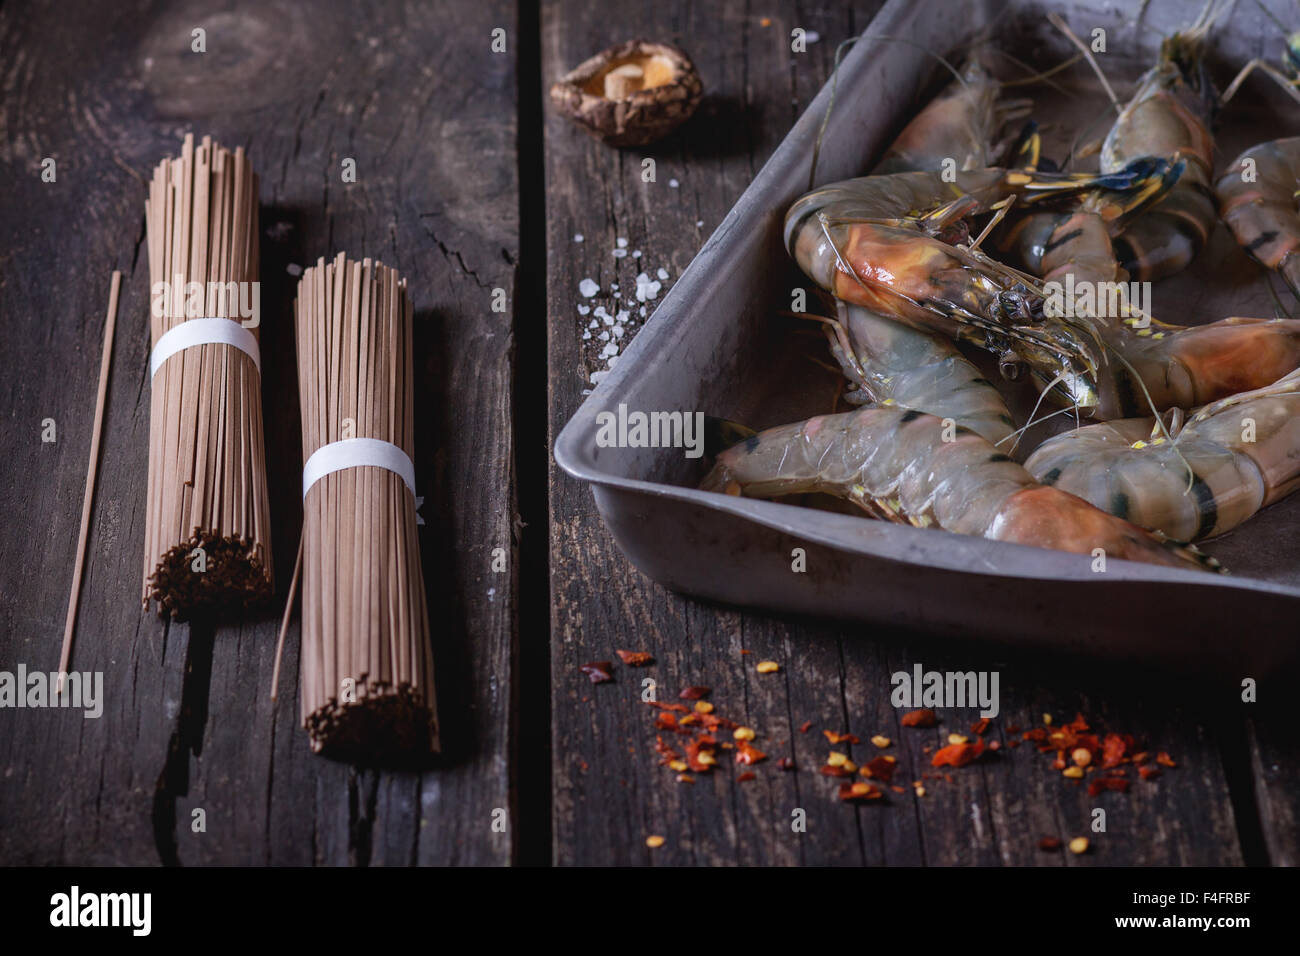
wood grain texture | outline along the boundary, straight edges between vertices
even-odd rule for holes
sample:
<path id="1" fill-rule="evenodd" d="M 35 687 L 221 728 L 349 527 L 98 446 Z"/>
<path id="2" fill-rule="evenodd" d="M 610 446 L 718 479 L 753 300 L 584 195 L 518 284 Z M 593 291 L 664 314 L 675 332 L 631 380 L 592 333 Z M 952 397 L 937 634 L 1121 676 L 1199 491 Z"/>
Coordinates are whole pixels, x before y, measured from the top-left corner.
<path id="1" fill-rule="evenodd" d="M 233 4 L 217 12 L 202 4 L 46 5 L 0 11 L 0 163 L 9 186 L 0 197 L 0 310 L 6 322 L 0 592 L 0 667 L 55 669 L 94 400 L 95 370 L 107 277 L 114 266 L 126 274 L 108 403 L 103 454 L 73 667 L 105 673 L 105 712 L 98 721 L 60 710 L 7 710 L 0 717 L 0 860 L 7 863 L 496 864 L 511 860 L 513 835 L 490 828 L 494 808 L 512 809 L 508 760 L 515 573 L 489 570 L 494 547 L 513 553 L 514 487 L 510 406 L 513 293 L 518 256 L 515 51 L 491 52 L 491 30 L 516 31 L 513 3 L 368 3 L 309 9 L 285 2 Z M 297 623 L 291 628 L 278 703 L 268 700 L 279 607 L 224 625 L 167 626 L 141 611 L 132 587 L 140 559 L 148 420 L 147 272 L 143 256 L 143 175 L 190 130 L 246 147 L 261 178 L 263 385 L 279 601 L 286 594 L 300 523 L 300 452 L 291 307 L 298 267 L 337 251 L 380 258 L 407 276 L 416 310 L 417 480 L 423 504 L 422 553 L 432 618 L 446 754 L 442 766 L 421 775 L 360 770 L 313 757 L 297 720 Z M 57 159 L 57 182 L 41 183 L 40 160 Z M 511 312 L 491 311 L 492 289 L 510 294 Z M 40 422 L 57 421 L 58 442 L 41 444 Z M 205 28 L 207 53 L 191 53 L 191 30 Z M 357 182 L 342 182 L 341 162 L 356 159 Z M 192 832 L 192 810 L 206 811 L 206 833 Z"/>
<path id="2" fill-rule="evenodd" d="M 538 34 L 532 9 L 507 2 L 360 3 L 341 12 L 278 1 L 223 8 L 135 0 L 109 9 L 91 3 L 0 10 L 0 303 L 6 329 L 0 368 L 0 669 L 55 668 L 88 449 L 107 275 L 121 267 L 124 280 L 73 667 L 105 674 L 104 716 L 92 721 L 70 710 L 0 710 L 0 864 L 498 864 L 520 859 L 519 844 L 545 831 L 519 794 L 552 790 L 548 855 L 558 864 L 1060 864 L 1297 862 L 1296 752 L 1282 717 L 1242 709 L 1229 691 L 1162 674 L 1101 675 L 1073 661 L 1013 658 L 890 628 L 749 613 L 683 598 L 640 576 L 609 538 L 587 489 L 549 464 L 550 552 L 549 615 L 519 597 L 545 570 L 537 559 L 520 568 L 520 541 L 532 534 L 518 515 L 516 467 L 527 461 L 534 476 L 602 362 L 576 307 L 626 301 L 640 272 L 668 272 L 660 300 L 828 76 L 836 43 L 862 30 L 877 4 L 671 2 L 631 8 L 572 1 L 543 3 Z M 225 624 L 165 625 L 137 608 L 148 420 L 144 176 L 190 130 L 246 147 L 261 177 L 264 396 L 278 596 L 286 595 L 300 523 L 301 454 L 290 311 L 298 267 L 338 250 L 379 257 L 408 276 L 416 309 L 417 479 L 423 499 L 422 555 L 433 623 L 445 760 L 423 775 L 359 769 L 313 757 L 297 721 L 298 623 L 291 626 L 278 702 L 267 700 L 280 607 Z M 858 734 L 853 759 L 871 756 L 871 734 L 891 736 L 905 787 L 948 732 L 967 732 L 973 711 L 945 711 L 936 730 L 902 729 L 888 700 L 889 674 L 917 663 L 938 670 L 998 669 L 1004 708 L 990 735 L 1081 710 L 1103 728 L 1132 733 L 1180 762 L 1158 782 L 1092 799 L 1023 745 L 878 806 L 843 806 L 818 768 L 830 749 L 822 729 Z M 644 151 L 612 152 L 556 116 L 518 65 L 541 49 L 541 88 L 602 46 L 635 36 L 677 42 L 696 59 L 708 97 L 696 117 L 671 138 Z M 718 713 L 754 728 L 768 759 L 745 784 L 730 763 L 685 785 L 656 763 L 651 709 L 639 700 L 648 676 L 664 701 L 689 684 L 709 684 Z M 549 623 L 550 728 L 519 678 L 520 648 L 546 641 Z M 658 663 L 593 687 L 577 669 L 620 648 L 651 651 Z M 1107 810 L 1108 828 L 1084 858 L 1037 851 L 1039 836 L 1085 833 L 1094 807 Z M 545 232 L 518 237 L 527 202 L 544 203 Z M 790 53 L 792 27 L 817 33 L 806 54 Z M 540 390 L 539 327 L 548 335 L 545 410 Z M 550 426 L 521 430 L 515 417 L 535 406 Z M 190 53 L 191 29 L 206 28 L 208 53 Z M 342 158 L 357 159 L 358 182 L 340 182 Z M 40 161 L 57 159 L 58 182 L 41 183 Z M 507 53 L 489 52 L 493 28 L 507 30 Z M 510 311 L 490 311 L 492 289 L 506 289 Z M 56 419 L 58 442 L 40 442 L 42 419 Z M 641 182 L 641 158 L 656 159 L 656 183 Z M 492 573 L 493 548 L 505 549 L 509 571 Z M 508 832 L 491 830 L 495 809 L 508 810 Z M 586 276 L 603 290 L 588 301 L 577 290 Z M 532 758 L 550 730 L 549 767 Z M 806 811 L 806 833 L 791 831 L 794 809 Z M 206 811 L 206 834 L 190 829 L 197 808 Z M 755 673 L 764 658 L 781 663 L 778 674 Z M 518 120 L 541 109 L 544 131 Z M 784 755 L 797 761 L 795 774 L 773 766 Z M 668 839 L 652 852 L 643 841 L 652 832 Z M 634 306 L 626 335 L 642 325 Z"/>
<path id="3" fill-rule="evenodd" d="M 1242 864 L 1237 812 L 1220 752 L 1231 743 L 1211 731 L 1220 726 L 1214 690 L 1174 684 L 1162 694 L 1149 693 L 1154 674 L 1118 681 L 1067 661 L 1005 658 L 983 647 L 944 643 L 893 628 L 789 618 L 717 607 L 669 592 L 633 569 L 604 528 L 588 489 L 552 466 L 551 487 L 553 814 L 555 862 L 562 864 L 828 864 L 1003 865 Z M 551 441 L 581 402 L 592 372 L 603 368 L 578 305 L 620 308 L 611 284 L 624 293 L 639 270 L 665 265 L 674 280 L 738 197 L 826 77 L 838 42 L 866 26 L 870 4 L 849 12 L 830 4 L 729 5 L 706 11 L 685 3 L 616 12 L 588 4 L 552 3 L 543 5 L 543 80 L 547 83 L 606 44 L 634 36 L 675 42 L 691 55 L 704 78 L 706 99 L 698 116 L 670 139 L 646 150 L 614 151 L 599 145 L 552 112 L 545 119 Z M 1040 726 L 1044 712 L 1066 721 L 1080 710 L 1102 729 L 1135 734 L 1144 746 L 1172 753 L 1180 765 L 1152 784 L 1136 780 L 1130 793 L 1093 797 L 1051 767 L 1052 757 L 1023 744 L 926 784 L 926 796 L 916 798 L 909 783 L 930 770 L 927 748 L 942 746 L 949 732 L 968 734 L 976 711 L 940 711 L 943 723 L 934 730 L 903 729 L 889 698 L 891 674 L 919 662 L 931 670 L 998 670 L 1003 711 L 988 739 L 1010 740 L 1005 725 Z M 640 700 L 645 677 L 654 679 L 659 700 L 671 700 L 685 685 L 710 685 L 717 712 L 754 729 L 769 761 L 755 768 L 757 780 L 741 782 L 728 754 L 717 770 L 680 784 L 654 751 L 653 711 Z M 854 733 L 864 742 L 849 750 L 854 759 L 871 759 L 873 734 L 889 736 L 906 792 L 860 808 L 838 802 L 836 781 L 817 773 L 830 748 L 822 730 Z M 1094 847 L 1085 857 L 1038 851 L 1039 837 L 1089 835 Z M 600 659 L 615 661 L 615 682 L 592 686 L 578 668 Z M 619 666 L 616 649 L 649 651 L 657 664 L 643 670 Z M 805 55 L 791 54 L 788 37 L 796 25 L 820 35 Z M 642 255 L 637 262 L 611 254 L 621 236 Z M 641 181 L 641 160 L 656 158 L 657 182 Z M 760 676 L 754 665 L 765 658 L 781 663 L 780 673 Z M 1094 808 L 1106 810 L 1106 833 L 1090 830 Z M 783 755 L 796 761 L 797 773 L 783 773 L 772 764 Z M 592 300 L 577 291 L 585 277 L 602 288 Z M 807 832 L 792 832 L 792 812 L 805 811 Z M 667 838 L 658 850 L 643 843 L 650 833 Z"/>

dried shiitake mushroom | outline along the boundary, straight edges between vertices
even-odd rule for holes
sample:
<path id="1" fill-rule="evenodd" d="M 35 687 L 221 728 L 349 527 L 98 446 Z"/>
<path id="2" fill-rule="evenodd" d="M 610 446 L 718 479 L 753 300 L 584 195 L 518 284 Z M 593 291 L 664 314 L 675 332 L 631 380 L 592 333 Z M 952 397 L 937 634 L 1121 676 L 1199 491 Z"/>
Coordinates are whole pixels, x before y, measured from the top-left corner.
<path id="1" fill-rule="evenodd" d="M 549 95 L 561 113 L 607 144 L 620 147 L 645 145 L 665 136 L 692 115 L 702 96 L 702 84 L 695 67 L 683 51 L 671 45 L 634 40 L 607 49 L 585 61 L 552 86 Z"/>

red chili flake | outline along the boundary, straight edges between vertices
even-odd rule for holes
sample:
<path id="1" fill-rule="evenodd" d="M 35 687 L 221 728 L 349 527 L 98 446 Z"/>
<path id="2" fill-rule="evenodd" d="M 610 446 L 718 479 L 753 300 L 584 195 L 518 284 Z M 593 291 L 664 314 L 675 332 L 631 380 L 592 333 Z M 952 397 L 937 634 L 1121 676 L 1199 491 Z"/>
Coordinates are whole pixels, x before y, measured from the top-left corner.
<path id="1" fill-rule="evenodd" d="M 983 753 L 985 746 L 983 740 L 978 740 L 974 743 L 953 744 L 944 747 L 937 751 L 932 758 L 931 765 L 936 767 L 943 766 L 962 767 L 976 759 Z"/>
<path id="2" fill-rule="evenodd" d="M 1038 846 L 1040 850 L 1048 852 L 1058 850 L 1062 844 L 1060 839 L 1052 836 L 1048 836 L 1040 839 Z"/>
<path id="3" fill-rule="evenodd" d="M 688 743 L 686 749 L 686 758 L 691 770 L 698 772 L 708 772 L 715 764 L 713 752 L 717 745 L 716 740 L 710 736 L 704 735 Z M 706 755 L 710 758 L 707 762 L 701 760 L 701 755 Z"/>
<path id="4" fill-rule="evenodd" d="M 698 718 L 707 731 L 714 732 L 720 729 L 731 730 L 735 730 L 739 725 L 728 719 L 717 716 L 715 713 L 697 715 Z"/>
<path id="5" fill-rule="evenodd" d="M 1008 741 L 1008 746 L 1011 748 L 1016 748 L 1021 745 L 1019 740 L 1012 739 Z"/>
<path id="6" fill-rule="evenodd" d="M 794 771 L 797 769 L 794 761 L 788 757 L 781 757 L 778 762 L 777 765 L 780 770 L 788 772 Z"/>
<path id="7" fill-rule="evenodd" d="M 1148 780 L 1161 776 L 1161 770 L 1156 767 L 1148 765 L 1143 765 L 1138 768 L 1140 776 L 1144 780 Z"/>
<path id="8" fill-rule="evenodd" d="M 702 686 L 690 686 L 681 691 L 679 698 L 685 700 L 699 700 L 704 698 L 711 693 L 711 688 Z"/>
<path id="9" fill-rule="evenodd" d="M 1103 769 L 1114 767 L 1122 763 L 1130 740 L 1126 740 L 1124 736 L 1112 732 L 1105 735 L 1103 746 L 1103 760 L 1101 765 Z"/>
<path id="10" fill-rule="evenodd" d="M 839 798 L 843 801 L 853 802 L 879 799 L 883 797 L 883 791 L 871 784 L 863 782 L 842 783 L 839 788 Z"/>
<path id="11" fill-rule="evenodd" d="M 926 708 L 905 713 L 901 719 L 901 726 L 926 728 L 935 726 L 938 722 L 936 714 L 932 709 Z"/>
<path id="12" fill-rule="evenodd" d="M 1022 739 L 1034 742 L 1039 746 L 1040 751 L 1045 751 L 1053 749 L 1050 743 L 1047 743 L 1048 734 L 1045 728 L 1039 727 L 1035 727 L 1023 733 Z"/>
<path id="13" fill-rule="evenodd" d="M 753 765 L 766 759 L 766 754 L 760 751 L 747 741 L 741 741 L 736 744 L 736 764 Z"/>
<path id="14" fill-rule="evenodd" d="M 612 662 L 606 661 L 585 664 L 580 667 L 581 671 L 588 676 L 592 683 L 596 684 L 613 681 L 612 670 Z"/>
<path id="15" fill-rule="evenodd" d="M 878 756 L 865 765 L 866 775 L 879 779 L 886 783 L 890 782 L 897 767 L 896 761 L 892 761 L 883 756 Z"/>
<path id="16" fill-rule="evenodd" d="M 641 667 L 650 665 L 654 663 L 652 655 L 647 652 L 619 650 L 615 650 L 617 654 L 626 665 L 634 667 Z"/>
<path id="17" fill-rule="evenodd" d="M 906 792 L 906 788 L 896 785 L 891 785 L 890 789 L 897 793 L 901 794 Z"/>
<path id="18" fill-rule="evenodd" d="M 745 771 L 737 776 L 737 782 L 748 782 L 756 779 L 756 775 L 750 771 Z"/>
<path id="19" fill-rule="evenodd" d="M 810 719 L 809 721 L 806 721 L 798 728 L 800 733 L 806 734 L 811 727 L 813 723 Z"/>
<path id="20" fill-rule="evenodd" d="M 984 735 L 987 731 L 990 725 L 990 718 L 984 717 L 971 726 L 971 733 L 977 735 Z"/>
<path id="21" fill-rule="evenodd" d="M 1068 749 L 1073 750 L 1081 747 L 1087 750 L 1094 755 L 1101 750 L 1102 746 L 1101 742 L 1095 734 L 1086 733 L 1074 735 L 1074 742 Z"/>
<path id="22" fill-rule="evenodd" d="M 1053 763 L 1053 769 L 1058 770 L 1064 770 L 1067 765 L 1063 755 L 1058 751 L 1058 757 Z"/>
<path id="23" fill-rule="evenodd" d="M 857 736 L 850 733 L 837 733 L 830 730 L 824 730 L 823 733 L 831 744 L 835 744 L 846 743 L 851 745 L 861 742 Z"/>
<path id="24" fill-rule="evenodd" d="M 1146 763 L 1150 758 L 1148 751 L 1143 751 L 1133 755 L 1131 761 L 1135 764 L 1140 765 Z"/>
<path id="25" fill-rule="evenodd" d="M 680 759 L 680 756 L 676 750 L 664 742 L 663 737 L 657 735 L 656 740 L 655 749 L 663 758 L 663 762 L 676 759 Z"/>
<path id="26" fill-rule="evenodd" d="M 650 706 L 660 710 L 673 711 L 683 713 L 689 713 L 690 709 L 687 705 L 675 703 L 667 703 L 652 700 L 645 702 Z"/>
<path id="27" fill-rule="evenodd" d="M 1106 776 L 1095 776 L 1089 782 L 1088 791 L 1089 797 L 1094 797 L 1107 790 L 1125 793 L 1129 790 L 1130 781 L 1124 777 Z"/>
<path id="28" fill-rule="evenodd" d="M 1091 729 L 1081 713 L 1076 712 L 1076 718 L 1070 723 L 1065 725 L 1065 729 L 1077 734 Z"/>
<path id="29" fill-rule="evenodd" d="M 661 730 L 678 731 L 678 722 L 676 717 L 672 712 L 662 711 L 655 715 L 655 728 Z"/>
<path id="30" fill-rule="evenodd" d="M 944 773 L 943 778 L 946 782 L 951 784 L 953 782 L 953 778 L 950 773 Z"/>
<path id="31" fill-rule="evenodd" d="M 822 766 L 820 770 L 821 774 L 832 777 L 848 777 L 852 775 L 850 771 L 846 770 L 843 766 L 833 766 L 828 764 Z"/>
<path id="32" fill-rule="evenodd" d="M 1171 768 L 1175 768 L 1177 765 L 1167 752 L 1162 751 L 1157 754 L 1156 761 L 1160 765 Z"/>
<path id="33" fill-rule="evenodd" d="M 1019 725 L 1010 723 L 1006 725 L 1005 729 L 1008 734 L 1016 734 L 1020 732 L 1021 728 Z"/>

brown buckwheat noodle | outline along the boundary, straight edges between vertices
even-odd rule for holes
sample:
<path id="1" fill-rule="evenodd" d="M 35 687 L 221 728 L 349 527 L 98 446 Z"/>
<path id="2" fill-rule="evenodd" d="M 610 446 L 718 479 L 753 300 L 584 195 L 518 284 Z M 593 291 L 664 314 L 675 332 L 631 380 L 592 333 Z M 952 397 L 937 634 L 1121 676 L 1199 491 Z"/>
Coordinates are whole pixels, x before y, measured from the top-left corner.
<path id="1" fill-rule="evenodd" d="M 143 602 L 156 601 L 162 612 L 184 619 L 197 610 L 249 606 L 269 598 L 273 590 L 259 369 L 251 356 L 230 343 L 206 341 L 179 350 L 166 359 L 152 376 Z M 232 152 L 204 138 L 198 148 L 187 134 L 180 157 L 162 160 L 154 172 L 145 209 L 151 282 L 151 340 L 155 348 L 166 333 L 198 318 L 256 339 L 257 327 L 242 332 L 240 298 L 251 304 L 258 275 L 258 181 L 242 148 Z"/>
<path id="2" fill-rule="evenodd" d="M 417 536 L 415 498 L 401 473 L 349 457 L 347 463 L 313 481 L 305 494 L 302 557 L 301 714 L 314 750 L 328 755 L 362 759 L 417 758 L 439 749 L 428 616 Z M 341 443 L 328 451 L 354 453 L 358 444 L 380 447 L 408 467 L 414 446 L 412 340 L 413 310 L 404 279 L 378 261 L 348 261 L 342 253 L 331 264 L 322 259 L 301 276 L 295 306 L 304 463 L 324 446 Z"/>

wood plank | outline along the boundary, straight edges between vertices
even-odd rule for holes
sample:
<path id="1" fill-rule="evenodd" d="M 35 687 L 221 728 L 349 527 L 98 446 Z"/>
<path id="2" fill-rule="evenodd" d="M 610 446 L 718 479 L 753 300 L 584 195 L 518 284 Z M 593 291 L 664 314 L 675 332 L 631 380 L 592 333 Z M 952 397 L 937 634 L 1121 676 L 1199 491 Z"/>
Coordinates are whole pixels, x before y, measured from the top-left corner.
<path id="1" fill-rule="evenodd" d="M 1251 781 L 1255 804 L 1258 810 L 1260 831 L 1267 864 L 1292 867 L 1300 865 L 1300 771 L 1296 759 L 1296 744 L 1288 716 L 1281 713 L 1282 707 L 1275 702 L 1272 707 L 1264 707 L 1261 714 L 1246 721 L 1246 729 L 1249 746 L 1249 766 L 1242 775 Z"/>
<path id="2" fill-rule="evenodd" d="M 514 597 L 511 360 L 513 298 L 518 260 L 514 5 L 489 3 L 361 4 L 309 12 L 288 2 L 242 3 L 220 12 L 189 2 L 159 12 L 140 2 L 135 17 L 89 5 L 73 18 L 57 8 L 0 13 L 2 166 L 11 187 L 0 197 L 7 363 L 18 369 L 58 369 L 60 373 L 6 376 L 1 495 L 7 513 L 40 516 L 25 532 L 0 535 L 0 662 L 54 669 L 94 399 L 96 358 L 109 270 L 127 271 L 73 667 L 104 672 L 106 705 L 100 721 L 52 710 L 5 712 L 0 747 L 0 861 L 27 863 L 500 864 L 513 856 L 513 833 L 491 830 L 493 808 L 512 810 L 508 764 Z M 137 607 L 148 425 L 147 265 L 143 256 L 143 175 L 191 129 L 247 149 L 261 177 L 264 393 L 278 589 L 286 595 L 300 523 L 301 459 L 291 312 L 297 268 L 338 250 L 381 258 L 407 276 L 417 312 L 417 482 L 424 499 L 421 546 L 435 638 L 445 757 L 440 768 L 423 774 L 361 771 L 312 756 L 297 717 L 297 625 L 290 633 L 278 705 L 268 700 L 278 607 L 220 627 L 164 626 Z M 57 184 L 41 184 L 39 162 L 46 155 L 59 160 Z M 49 416 L 60 426 L 57 444 L 40 443 L 40 421 Z M 489 49 L 496 26 L 512 34 L 505 54 Z M 206 28 L 207 53 L 190 52 L 190 30 Z M 509 312 L 491 311 L 493 288 L 512 294 Z M 492 550 L 505 548 L 510 572 L 491 573 Z M 357 160 L 357 183 L 340 181 L 344 157 Z M 191 831 L 192 810 L 206 811 L 206 833 Z"/>
<path id="3" fill-rule="evenodd" d="M 1186 699 L 1162 699 L 1073 663 L 1009 658 L 994 649 L 941 642 L 894 628 L 839 624 L 720 608 L 668 592 L 633 569 L 604 529 L 586 487 L 551 468 L 552 706 L 555 862 L 562 864 L 986 864 L 1099 865 L 1243 862 L 1236 822 L 1211 714 Z M 737 198 L 827 75 L 836 42 L 863 29 L 865 12 L 779 4 L 760 13 L 671 3 L 630 11 L 554 3 L 543 5 L 543 73 L 547 83 L 607 43 L 638 35 L 682 45 L 700 67 L 708 97 L 699 117 L 666 142 L 644 152 L 657 160 L 657 183 L 640 181 L 642 151 L 609 151 L 551 112 L 546 119 L 547 223 L 551 441 L 583 400 L 604 343 L 582 338 L 592 318 L 577 307 L 601 305 L 616 314 L 639 272 L 667 268 L 668 287 Z M 932 781 L 919 799 L 908 784 L 931 770 L 924 746 L 939 747 L 951 731 L 968 734 L 976 711 L 941 711 L 942 725 L 929 731 L 902 728 L 889 698 L 891 674 L 921 662 L 926 669 L 999 671 L 1003 714 L 991 731 L 1005 742 L 1007 722 L 1033 727 L 1046 712 L 1067 720 L 1080 710 L 1105 729 L 1133 733 L 1147 746 L 1172 752 L 1180 765 L 1158 781 L 1093 798 L 1050 766 L 1053 759 L 1024 744 Z M 717 712 L 757 730 L 756 745 L 771 758 L 744 784 L 727 755 L 717 771 L 683 784 L 657 760 L 652 710 L 639 699 L 647 676 L 664 702 L 686 685 L 709 685 Z M 838 781 L 817 774 L 830 749 L 822 730 L 854 733 L 863 741 L 849 751 L 855 760 L 872 758 L 871 735 L 889 736 L 906 792 L 859 808 L 837 801 Z M 1038 851 L 1039 837 L 1086 835 L 1094 844 L 1086 857 Z M 592 686 L 578 668 L 599 659 L 615 661 L 615 682 Z M 789 53 L 788 36 L 796 24 L 821 36 L 804 59 Z M 618 664 L 619 649 L 650 651 L 657 663 L 641 672 Z M 1089 825 L 1093 808 L 1106 809 L 1107 833 L 1091 833 Z M 765 658 L 782 664 L 778 674 L 758 675 L 754 665 Z M 772 764 L 782 755 L 794 758 L 799 771 L 784 774 Z M 592 300 L 577 291 L 586 277 L 602 289 Z M 807 832 L 793 832 L 792 813 L 805 811 Z M 643 844 L 650 833 L 667 838 L 658 850 Z M 618 238 L 627 238 L 628 257 L 614 258 Z M 622 345 L 641 325 L 632 315 Z"/>

